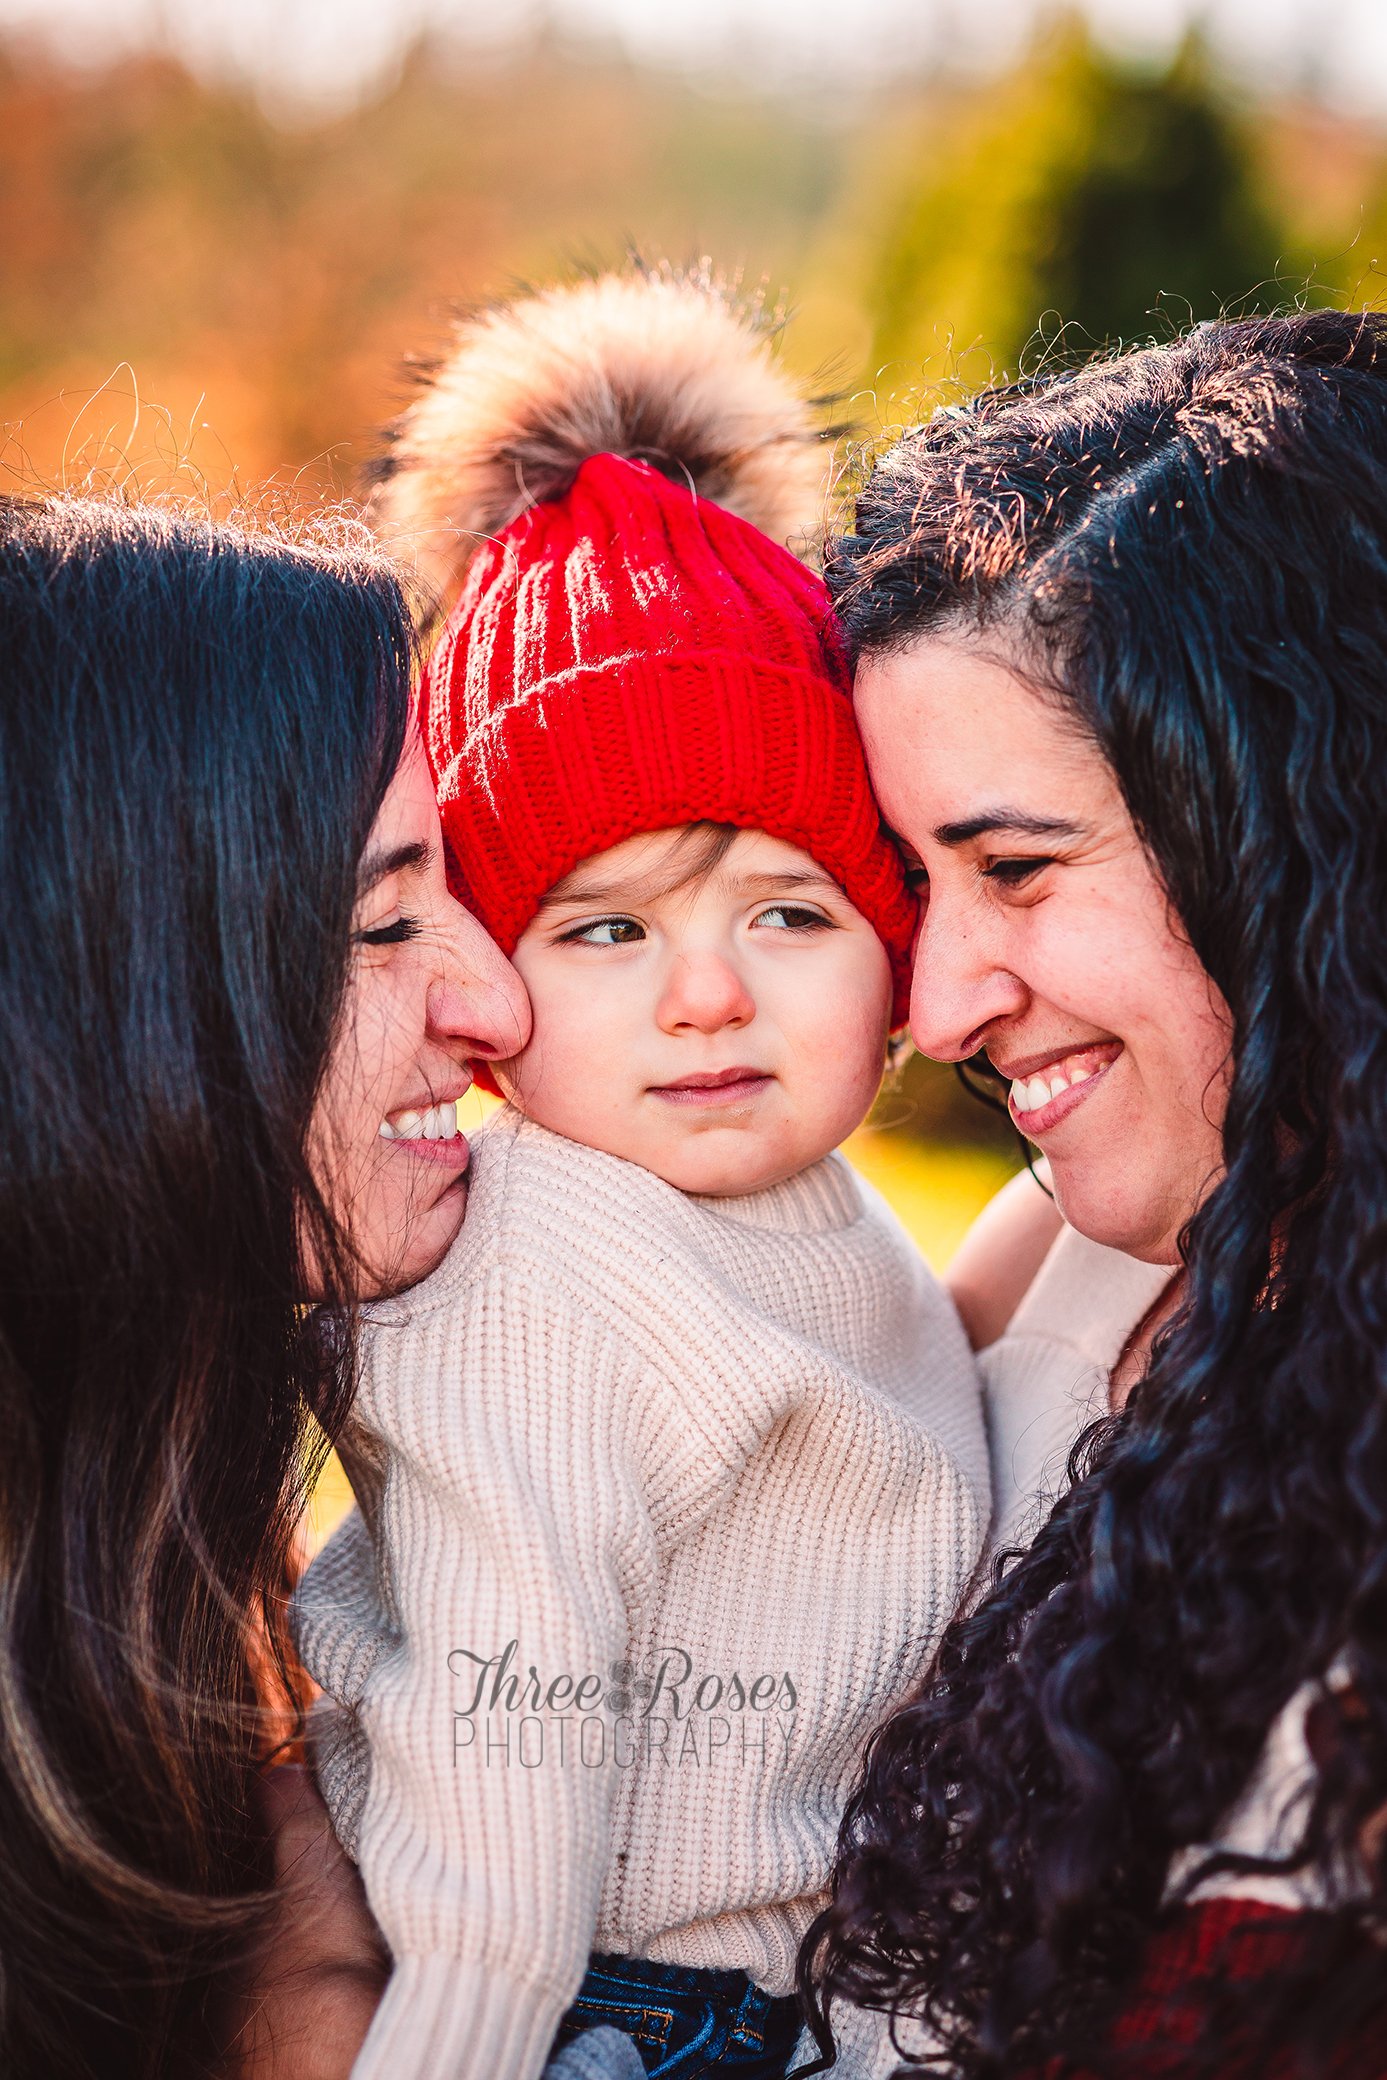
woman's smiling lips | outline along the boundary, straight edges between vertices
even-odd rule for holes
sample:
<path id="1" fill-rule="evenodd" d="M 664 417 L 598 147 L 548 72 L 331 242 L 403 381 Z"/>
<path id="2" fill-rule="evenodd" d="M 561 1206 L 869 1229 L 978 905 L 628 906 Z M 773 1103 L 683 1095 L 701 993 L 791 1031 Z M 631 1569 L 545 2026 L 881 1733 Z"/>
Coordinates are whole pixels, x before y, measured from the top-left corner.
<path id="1" fill-rule="evenodd" d="M 414 1158 L 457 1172 L 465 1170 L 470 1160 L 470 1146 L 457 1125 L 457 1103 L 471 1087 L 471 1077 L 461 1087 L 443 1096 L 433 1095 L 421 1104 L 401 1108 L 381 1121 L 379 1137 Z"/>
<path id="2" fill-rule="evenodd" d="M 1026 1059 L 1012 1066 L 993 1064 L 1011 1080 L 1010 1107 L 1012 1118 L 1032 1140 L 1056 1127 L 1087 1098 L 1124 1049 L 1122 1042 L 1114 1040 Z"/>
<path id="3" fill-rule="evenodd" d="M 744 1066 L 734 1066 L 720 1071 L 696 1073 L 663 1086 L 649 1086 L 650 1094 L 660 1099 L 685 1106 L 706 1107 L 742 1102 L 755 1096 L 774 1079 L 766 1072 Z"/>

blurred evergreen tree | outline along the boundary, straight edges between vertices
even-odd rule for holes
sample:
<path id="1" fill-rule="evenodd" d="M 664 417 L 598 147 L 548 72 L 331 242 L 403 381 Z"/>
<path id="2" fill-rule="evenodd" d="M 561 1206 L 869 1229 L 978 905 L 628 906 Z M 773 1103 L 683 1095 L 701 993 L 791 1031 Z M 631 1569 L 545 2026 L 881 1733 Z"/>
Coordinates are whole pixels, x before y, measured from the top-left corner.
<path id="1" fill-rule="evenodd" d="M 875 363 L 912 381 L 958 372 L 967 381 L 984 380 L 993 366 L 1013 371 L 1066 326 L 1065 349 L 1144 338 L 1236 303 L 1274 295 L 1280 233 L 1259 193 L 1250 155 L 1197 37 L 1190 37 L 1166 71 L 1136 70 L 1098 51 L 1082 22 L 1067 17 L 1010 76 L 979 96 L 958 122 L 942 131 L 923 170 L 917 158 L 902 199 L 884 218 L 869 291 L 876 316 Z"/>

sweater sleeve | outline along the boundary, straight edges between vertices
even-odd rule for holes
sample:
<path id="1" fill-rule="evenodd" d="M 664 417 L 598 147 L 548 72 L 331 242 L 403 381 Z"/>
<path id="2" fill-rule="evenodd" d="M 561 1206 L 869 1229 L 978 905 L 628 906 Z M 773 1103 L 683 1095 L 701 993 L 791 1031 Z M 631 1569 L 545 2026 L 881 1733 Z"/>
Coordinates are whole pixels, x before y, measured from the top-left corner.
<path id="1" fill-rule="evenodd" d="M 994 1549 L 1029 1543 L 1065 1486 L 1068 1456 L 1084 1427 L 1106 1411 L 1109 1376 L 1127 1339 L 1168 1285 L 1173 1267 L 1143 1263 L 1066 1228 L 1062 1229 L 1003 1336 L 979 1354 L 991 1457 L 994 1512 L 989 1542 Z"/>
<path id="2" fill-rule="evenodd" d="M 606 1867 L 615 1776 L 614 1724 L 602 1703 L 636 1608 L 653 1584 L 655 1547 L 627 1433 L 650 1388 L 639 1365 L 606 1328 L 554 1295 L 496 1273 L 468 1293 L 465 1305 L 405 1332 L 398 1365 L 384 1346 L 372 1376 L 373 1415 L 392 1452 L 377 1534 L 398 1642 L 371 1671 L 359 1706 L 371 1762 L 358 1851 L 368 1897 L 394 1957 L 393 1976 L 353 2070 L 354 2080 L 534 2080 L 586 1966 Z"/>

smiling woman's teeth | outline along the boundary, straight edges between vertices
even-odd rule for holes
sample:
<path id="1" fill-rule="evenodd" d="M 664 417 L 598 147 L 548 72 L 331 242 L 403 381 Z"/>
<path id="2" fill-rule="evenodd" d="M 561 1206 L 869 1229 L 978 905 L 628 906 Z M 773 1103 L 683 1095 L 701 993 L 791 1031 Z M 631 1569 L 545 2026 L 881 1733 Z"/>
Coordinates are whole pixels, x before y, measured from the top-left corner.
<path id="1" fill-rule="evenodd" d="M 1070 1071 L 1057 1068 L 1029 1079 L 1017 1079 L 1012 1082 L 1010 1095 L 1014 1112 L 1021 1114 L 1038 1110 L 1068 1089 L 1086 1080 L 1094 1073 L 1092 1069 L 1077 1067 Z"/>
<path id="2" fill-rule="evenodd" d="M 380 1138 L 408 1140 L 418 1139 L 449 1140 L 456 1138 L 459 1132 L 456 1100 L 422 1111 L 404 1111 L 382 1121 L 379 1130 Z"/>

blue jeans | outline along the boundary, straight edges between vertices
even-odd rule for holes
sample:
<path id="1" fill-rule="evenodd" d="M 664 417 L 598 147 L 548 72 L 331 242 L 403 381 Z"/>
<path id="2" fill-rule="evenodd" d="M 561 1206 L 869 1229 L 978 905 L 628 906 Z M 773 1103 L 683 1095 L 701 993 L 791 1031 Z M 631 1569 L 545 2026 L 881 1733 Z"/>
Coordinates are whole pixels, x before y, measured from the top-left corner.
<path id="1" fill-rule="evenodd" d="M 801 2011 L 794 1997 L 775 1998 L 757 1988 L 742 1971 L 707 1971 L 624 1957 L 594 1955 L 574 2002 L 561 2021 L 553 2049 L 559 2051 L 583 2031 L 607 2024 L 633 2040 L 648 2074 L 663 2080 L 696 2080 L 703 2074 L 736 2074 L 739 2080 L 784 2080 L 802 2027 Z"/>

